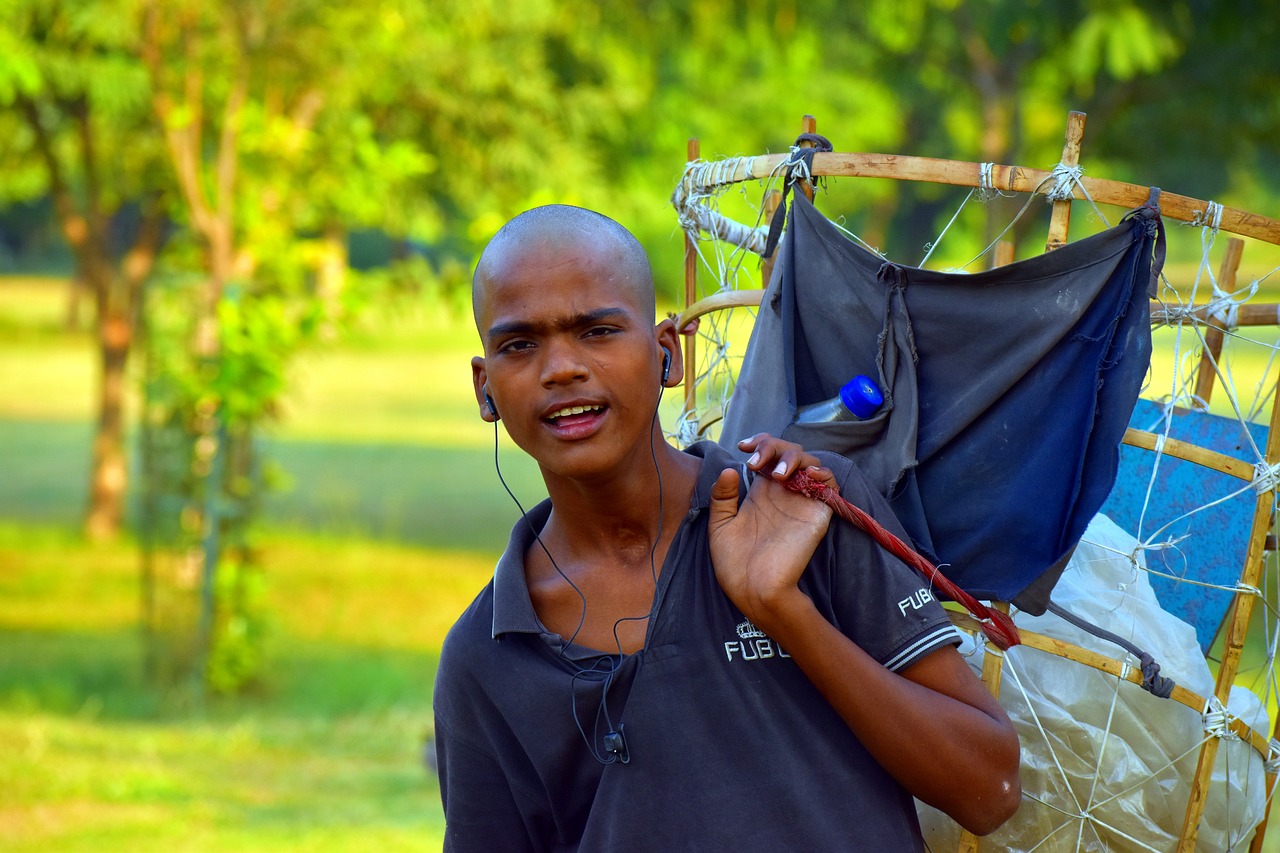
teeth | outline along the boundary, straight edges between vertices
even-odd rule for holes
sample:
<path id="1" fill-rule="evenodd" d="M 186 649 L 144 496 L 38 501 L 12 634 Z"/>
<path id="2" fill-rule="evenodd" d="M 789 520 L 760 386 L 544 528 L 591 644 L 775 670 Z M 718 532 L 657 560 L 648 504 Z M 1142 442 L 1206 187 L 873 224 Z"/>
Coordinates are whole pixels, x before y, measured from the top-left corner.
<path id="1" fill-rule="evenodd" d="M 552 419 L 601 410 L 601 406 L 571 406 L 562 409 L 553 413 L 549 416 Z"/>

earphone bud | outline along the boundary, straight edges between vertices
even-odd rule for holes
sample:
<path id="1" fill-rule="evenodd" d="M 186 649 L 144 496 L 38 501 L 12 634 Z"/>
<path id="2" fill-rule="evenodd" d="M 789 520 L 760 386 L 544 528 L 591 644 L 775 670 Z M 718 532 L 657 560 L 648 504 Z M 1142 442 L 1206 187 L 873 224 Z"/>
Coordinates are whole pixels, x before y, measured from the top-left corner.
<path id="1" fill-rule="evenodd" d="M 482 393 L 485 400 L 486 404 L 496 420 L 500 419 L 500 416 L 497 410 L 494 402 L 488 391 L 487 382 L 482 388 Z"/>
<path id="2" fill-rule="evenodd" d="M 670 372 L 672 360 L 671 351 L 663 347 L 664 357 L 661 382 L 664 387 L 667 384 Z"/>

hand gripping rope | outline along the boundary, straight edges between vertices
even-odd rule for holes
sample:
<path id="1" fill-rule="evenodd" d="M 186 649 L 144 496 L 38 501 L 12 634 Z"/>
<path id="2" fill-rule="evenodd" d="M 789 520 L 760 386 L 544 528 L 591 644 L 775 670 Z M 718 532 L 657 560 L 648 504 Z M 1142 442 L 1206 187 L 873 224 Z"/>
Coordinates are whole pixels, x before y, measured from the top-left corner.
<path id="1" fill-rule="evenodd" d="M 782 484 L 793 491 L 824 503 L 837 515 L 865 532 L 882 547 L 919 572 L 935 588 L 948 598 L 964 606 L 980 623 L 983 631 L 989 640 L 1002 650 L 1021 643 L 1016 627 L 1008 615 L 986 606 L 945 577 L 939 569 L 866 513 L 845 499 L 834 489 L 814 479 L 803 471 L 799 471 Z"/>

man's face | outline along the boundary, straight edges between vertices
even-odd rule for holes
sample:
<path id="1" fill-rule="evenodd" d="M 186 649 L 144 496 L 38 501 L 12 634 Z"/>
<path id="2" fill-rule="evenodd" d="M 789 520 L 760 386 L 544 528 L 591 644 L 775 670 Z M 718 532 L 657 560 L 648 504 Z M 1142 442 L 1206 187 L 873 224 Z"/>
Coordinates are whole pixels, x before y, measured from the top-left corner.
<path id="1" fill-rule="evenodd" d="M 484 406 L 485 385 L 512 439 L 538 462 L 546 474 L 584 480 L 608 477 L 628 458 L 640 458 L 651 466 L 649 445 L 659 393 L 661 354 L 654 332 L 652 307 L 646 286 L 628 279 L 617 249 L 608 240 L 577 235 L 555 236 L 508 247 L 486 262 L 475 309 L 486 356 L 472 361 L 477 400 Z"/>

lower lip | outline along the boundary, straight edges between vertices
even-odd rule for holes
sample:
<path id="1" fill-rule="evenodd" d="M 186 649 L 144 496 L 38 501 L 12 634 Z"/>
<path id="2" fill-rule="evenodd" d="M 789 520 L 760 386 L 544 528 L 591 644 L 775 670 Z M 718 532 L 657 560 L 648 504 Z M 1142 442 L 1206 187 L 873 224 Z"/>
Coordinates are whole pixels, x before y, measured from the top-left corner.
<path id="1" fill-rule="evenodd" d="M 567 416 L 546 421 L 556 437 L 569 440 L 585 438 L 589 436 L 597 430 L 607 410 Z"/>

